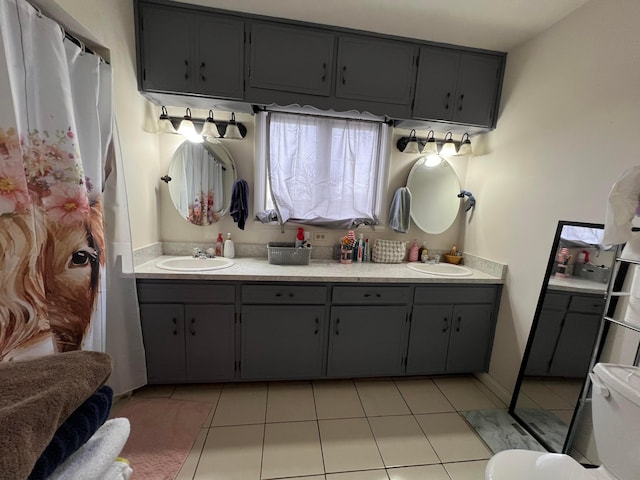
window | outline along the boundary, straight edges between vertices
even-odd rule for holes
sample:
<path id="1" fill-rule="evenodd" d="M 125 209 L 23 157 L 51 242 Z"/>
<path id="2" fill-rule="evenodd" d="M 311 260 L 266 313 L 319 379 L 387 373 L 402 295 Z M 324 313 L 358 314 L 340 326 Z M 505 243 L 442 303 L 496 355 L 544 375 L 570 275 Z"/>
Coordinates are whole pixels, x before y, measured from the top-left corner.
<path id="1" fill-rule="evenodd" d="M 344 228 L 365 224 L 377 224 L 379 215 L 388 157 L 389 127 L 381 122 L 298 114 L 269 112 L 259 114 L 256 123 L 256 155 L 258 159 L 256 167 L 256 211 L 263 221 L 276 218 L 282 223 L 287 221 Z"/>

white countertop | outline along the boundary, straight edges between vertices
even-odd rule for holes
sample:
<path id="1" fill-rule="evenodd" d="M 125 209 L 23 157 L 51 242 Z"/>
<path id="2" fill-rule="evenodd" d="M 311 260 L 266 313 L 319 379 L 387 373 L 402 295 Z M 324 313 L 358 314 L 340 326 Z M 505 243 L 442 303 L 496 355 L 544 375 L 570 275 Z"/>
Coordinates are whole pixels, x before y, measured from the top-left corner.
<path id="1" fill-rule="evenodd" d="M 602 294 L 606 293 L 608 284 L 600 283 L 590 280 L 578 277 L 568 277 L 564 278 L 552 276 L 549 280 L 548 289 L 553 290 L 594 294 Z"/>
<path id="2" fill-rule="evenodd" d="M 310 264 L 301 266 L 291 265 L 270 265 L 266 258 L 236 258 L 233 266 L 222 269 L 196 272 L 169 271 L 156 267 L 157 262 L 174 257 L 162 256 L 135 267 L 135 274 L 138 279 L 218 280 L 229 281 L 285 281 L 308 282 L 361 282 L 384 283 L 465 283 L 503 284 L 505 282 L 500 278 L 466 266 L 465 267 L 472 271 L 472 275 L 463 277 L 450 277 L 421 273 L 408 268 L 407 263 L 395 264 L 363 263 L 341 264 L 337 261 L 312 259 Z"/>

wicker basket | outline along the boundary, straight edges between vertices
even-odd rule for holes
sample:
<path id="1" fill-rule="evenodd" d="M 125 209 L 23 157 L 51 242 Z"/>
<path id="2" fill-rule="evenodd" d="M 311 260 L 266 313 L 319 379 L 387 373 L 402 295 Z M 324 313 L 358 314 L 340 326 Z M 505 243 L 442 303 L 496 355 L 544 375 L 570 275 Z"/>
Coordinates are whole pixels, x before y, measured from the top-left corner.
<path id="1" fill-rule="evenodd" d="M 463 260 L 463 256 L 459 256 L 446 254 L 444 256 L 448 264 L 449 263 L 454 264 L 458 264 Z"/>
<path id="2" fill-rule="evenodd" d="M 300 248 L 296 248 L 294 243 L 286 242 L 269 242 L 267 246 L 268 260 L 268 264 L 283 265 L 308 265 L 310 261 L 312 248 L 310 247 Z"/>

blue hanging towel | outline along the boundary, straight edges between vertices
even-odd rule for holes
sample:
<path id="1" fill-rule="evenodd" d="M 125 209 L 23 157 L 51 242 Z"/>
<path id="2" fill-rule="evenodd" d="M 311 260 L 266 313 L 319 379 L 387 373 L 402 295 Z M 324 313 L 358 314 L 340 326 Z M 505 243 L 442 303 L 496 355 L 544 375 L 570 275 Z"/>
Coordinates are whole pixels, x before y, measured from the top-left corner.
<path id="1" fill-rule="evenodd" d="M 401 233 L 405 233 L 409 230 L 410 224 L 411 198 L 411 193 L 407 187 L 399 187 L 396 191 L 392 200 L 389 213 L 389 226 L 395 231 Z"/>
<path id="2" fill-rule="evenodd" d="M 248 217 L 249 210 L 248 203 L 249 190 L 248 183 L 242 179 L 237 179 L 233 185 L 231 197 L 230 213 L 234 221 L 238 224 L 238 228 L 244 230 L 246 220 Z"/>

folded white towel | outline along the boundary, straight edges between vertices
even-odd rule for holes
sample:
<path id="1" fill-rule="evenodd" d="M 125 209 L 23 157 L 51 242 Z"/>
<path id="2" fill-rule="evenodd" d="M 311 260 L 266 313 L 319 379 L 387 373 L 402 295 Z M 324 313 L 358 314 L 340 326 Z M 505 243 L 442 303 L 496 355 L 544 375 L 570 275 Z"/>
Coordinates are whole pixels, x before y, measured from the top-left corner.
<path id="1" fill-rule="evenodd" d="M 118 456 L 122 450 L 130 434 L 130 424 L 128 418 L 117 418 L 106 421 L 85 444 L 54 471 L 48 480 L 67 480 L 88 479 L 113 480 L 121 478 L 125 479 L 129 477 L 123 475 L 131 468 L 123 462 L 117 462 L 127 466 L 127 470 L 117 465 L 118 469 L 114 470 L 112 468 Z"/>

